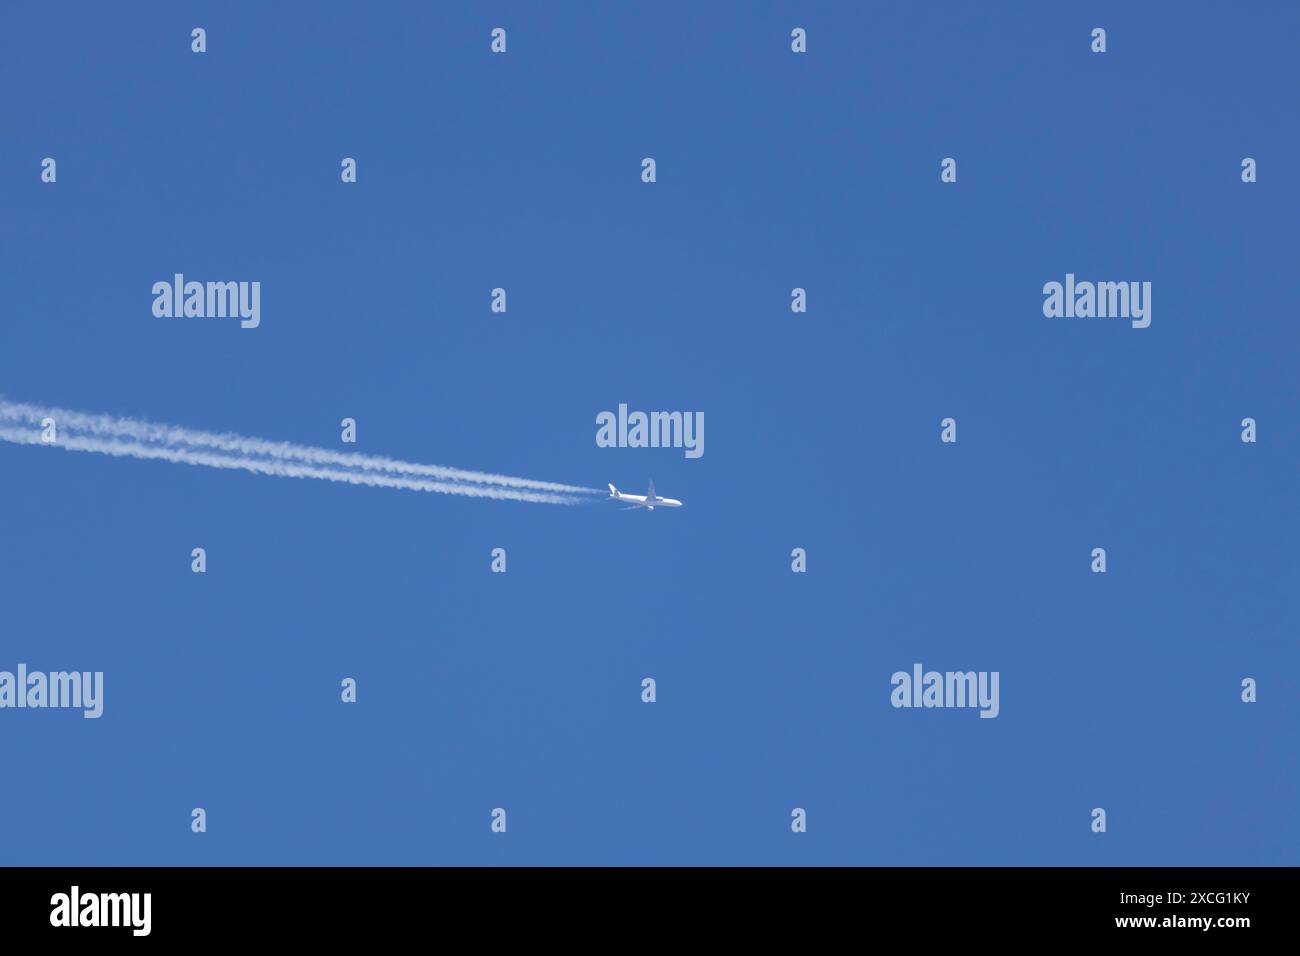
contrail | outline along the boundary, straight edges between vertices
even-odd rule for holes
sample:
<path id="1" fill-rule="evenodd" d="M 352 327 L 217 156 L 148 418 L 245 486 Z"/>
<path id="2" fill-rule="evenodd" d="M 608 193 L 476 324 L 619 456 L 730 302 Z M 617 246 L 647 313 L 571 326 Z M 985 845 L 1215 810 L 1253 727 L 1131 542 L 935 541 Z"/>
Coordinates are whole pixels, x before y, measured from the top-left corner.
<path id="1" fill-rule="evenodd" d="M 281 477 L 311 478 L 375 487 L 395 488 L 493 499 L 558 504 L 578 504 L 588 495 L 604 495 L 598 489 L 432 465 L 415 464 L 394 459 L 246 437 L 230 433 L 210 433 L 175 426 L 0 400 L 0 440 L 21 444 L 42 444 L 42 421 L 53 418 L 57 432 L 55 446 L 70 450 L 237 470 Z"/>

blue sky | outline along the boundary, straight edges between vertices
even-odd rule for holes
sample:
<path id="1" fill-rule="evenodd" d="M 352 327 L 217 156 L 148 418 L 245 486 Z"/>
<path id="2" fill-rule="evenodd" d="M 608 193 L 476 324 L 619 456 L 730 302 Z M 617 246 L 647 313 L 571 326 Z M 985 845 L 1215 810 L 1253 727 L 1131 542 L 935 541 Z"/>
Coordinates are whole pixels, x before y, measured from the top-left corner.
<path id="1" fill-rule="evenodd" d="M 103 670 L 105 714 L 0 710 L 2 864 L 1296 864 L 1299 566 L 1295 552 L 1297 234 L 1296 5 L 1126 4 L 330 4 L 311 9 L 158 3 L 14 6 L 0 35 L 0 131 L 0 395 L 26 401 L 338 448 L 340 419 L 356 418 L 361 452 L 642 493 L 648 480 L 687 507 L 653 514 L 495 502 L 295 480 L 1 444 L 0 668 Z M 889 676 L 913 665 L 1001 672 L 1001 714 L 891 708 Z M 173 276 L 262 282 L 262 326 L 152 316 L 150 286 Z M 1043 317 L 1041 288 L 1065 277 L 1152 282 L 1153 324 Z M 597 448 L 594 416 L 618 406 L 705 412 L 707 450 Z M 957 418 L 958 444 L 939 443 L 939 420 Z M 939 183 L 940 159 L 957 158 L 958 183 Z M 489 573 L 492 548 L 508 549 L 508 574 Z M 340 183 L 341 157 L 358 159 L 358 183 Z M 358 679 L 358 704 L 338 701 L 344 676 Z M 790 53 L 792 27 L 807 28 L 809 53 Z M 1093 547 L 1108 549 L 1108 573 L 1088 572 Z M 504 57 L 487 49 L 494 26 L 509 31 Z M 508 833 L 489 832 L 491 808 L 507 808 Z M 792 287 L 808 289 L 808 313 L 790 313 Z M 791 548 L 807 548 L 808 573 L 790 573 Z M 192 27 L 207 28 L 208 53 L 190 53 Z M 505 316 L 488 311 L 495 286 L 509 290 Z M 1258 444 L 1238 440 L 1244 416 L 1258 420 Z M 1259 182 L 1240 182 L 1243 156 L 1258 159 Z M 44 156 L 58 159 L 58 183 L 39 182 Z M 1259 680 L 1259 703 L 1239 701 L 1245 676 Z M 1107 28 L 1107 53 L 1089 52 L 1092 27 Z M 190 833 L 192 807 L 207 809 L 208 833 Z M 808 833 L 790 832 L 791 808 L 807 809 Z M 658 702 L 640 702 L 642 677 L 658 680 Z M 208 573 L 189 572 L 196 546 L 207 548 Z M 1101 806 L 1109 832 L 1090 833 L 1090 809 Z M 656 158 L 658 182 L 640 182 L 644 156 Z"/>

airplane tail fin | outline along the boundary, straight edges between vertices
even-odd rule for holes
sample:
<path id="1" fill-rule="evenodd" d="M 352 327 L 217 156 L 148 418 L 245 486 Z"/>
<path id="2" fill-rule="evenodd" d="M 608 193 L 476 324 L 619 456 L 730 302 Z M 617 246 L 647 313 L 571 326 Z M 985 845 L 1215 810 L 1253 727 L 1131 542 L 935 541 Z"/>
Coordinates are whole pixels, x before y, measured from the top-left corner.
<path id="1" fill-rule="evenodd" d="M 612 497 L 618 497 L 618 491 L 614 485 L 611 482 L 608 486 Z"/>

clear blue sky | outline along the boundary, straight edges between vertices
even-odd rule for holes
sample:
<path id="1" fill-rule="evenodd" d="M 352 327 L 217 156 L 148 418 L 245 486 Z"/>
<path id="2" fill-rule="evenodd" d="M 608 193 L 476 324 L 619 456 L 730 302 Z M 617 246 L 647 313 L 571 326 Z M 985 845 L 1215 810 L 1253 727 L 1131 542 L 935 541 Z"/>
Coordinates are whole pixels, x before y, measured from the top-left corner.
<path id="1" fill-rule="evenodd" d="M 1297 864 L 1300 566 L 1297 556 L 1297 136 L 1296 4 L 372 4 L 147 4 L 12 5 L 0 34 L 0 294 L 0 393 L 8 398 L 339 448 L 339 419 L 358 420 L 358 451 L 641 493 L 649 479 L 687 507 L 653 514 L 449 498 L 0 444 L 0 668 L 104 670 L 105 714 L 0 711 L 0 862 L 27 864 Z M 262 327 L 151 316 L 151 284 L 174 274 L 262 282 Z M 1001 716 L 890 708 L 890 674 L 913 665 L 1001 672 Z M 1153 282 L 1153 324 L 1043 317 L 1041 286 L 1065 276 Z M 618 406 L 705 412 L 706 453 L 595 447 L 595 415 Z M 359 680 L 357 705 L 338 701 L 343 676 Z M 491 548 L 508 549 L 508 574 L 489 573 Z M 791 27 L 808 29 L 809 53 L 790 53 Z M 359 183 L 340 183 L 341 157 L 358 159 Z M 508 809 L 507 835 L 489 833 L 491 808 Z M 494 26 L 508 29 L 508 54 L 488 52 Z M 494 286 L 508 288 L 508 314 L 488 311 Z M 809 290 L 806 316 L 789 311 L 793 286 Z M 1259 182 L 1240 182 L 1241 157 L 1258 159 Z M 1089 52 L 1092 27 L 1108 29 L 1108 53 Z M 190 833 L 190 808 L 207 809 L 208 833 Z M 1258 444 L 1238 440 L 1244 416 L 1258 419 Z M 1239 701 L 1244 676 L 1259 680 L 1258 704 Z M 791 808 L 807 808 L 808 833 L 790 833 Z M 938 441 L 945 416 L 958 419 L 958 444 Z M 207 28 L 208 53 L 190 53 L 192 27 Z M 189 572 L 195 546 L 208 549 L 208 574 Z M 1090 809 L 1108 811 L 1108 833 L 1090 833 Z M 958 183 L 938 181 L 945 156 L 958 159 Z M 58 159 L 57 184 L 39 181 L 44 156 Z M 642 157 L 657 159 L 658 183 L 640 182 Z M 658 702 L 640 702 L 642 677 L 658 680 Z M 808 573 L 790 573 L 795 546 L 808 549 Z M 1097 546 L 1108 549 L 1108 573 L 1088 572 Z"/>

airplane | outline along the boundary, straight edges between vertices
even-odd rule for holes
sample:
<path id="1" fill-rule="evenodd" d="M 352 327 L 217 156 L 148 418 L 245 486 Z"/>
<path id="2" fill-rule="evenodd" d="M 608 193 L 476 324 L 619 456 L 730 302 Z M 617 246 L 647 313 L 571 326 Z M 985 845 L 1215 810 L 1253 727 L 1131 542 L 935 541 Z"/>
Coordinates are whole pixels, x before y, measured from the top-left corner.
<path id="1" fill-rule="evenodd" d="M 608 484 L 611 499 L 631 503 L 631 508 L 621 509 L 619 510 L 631 510 L 635 508 L 645 508 L 652 511 L 657 507 L 681 507 L 683 503 L 679 500 L 657 496 L 651 480 L 647 496 L 641 496 L 621 493 L 613 484 Z"/>

